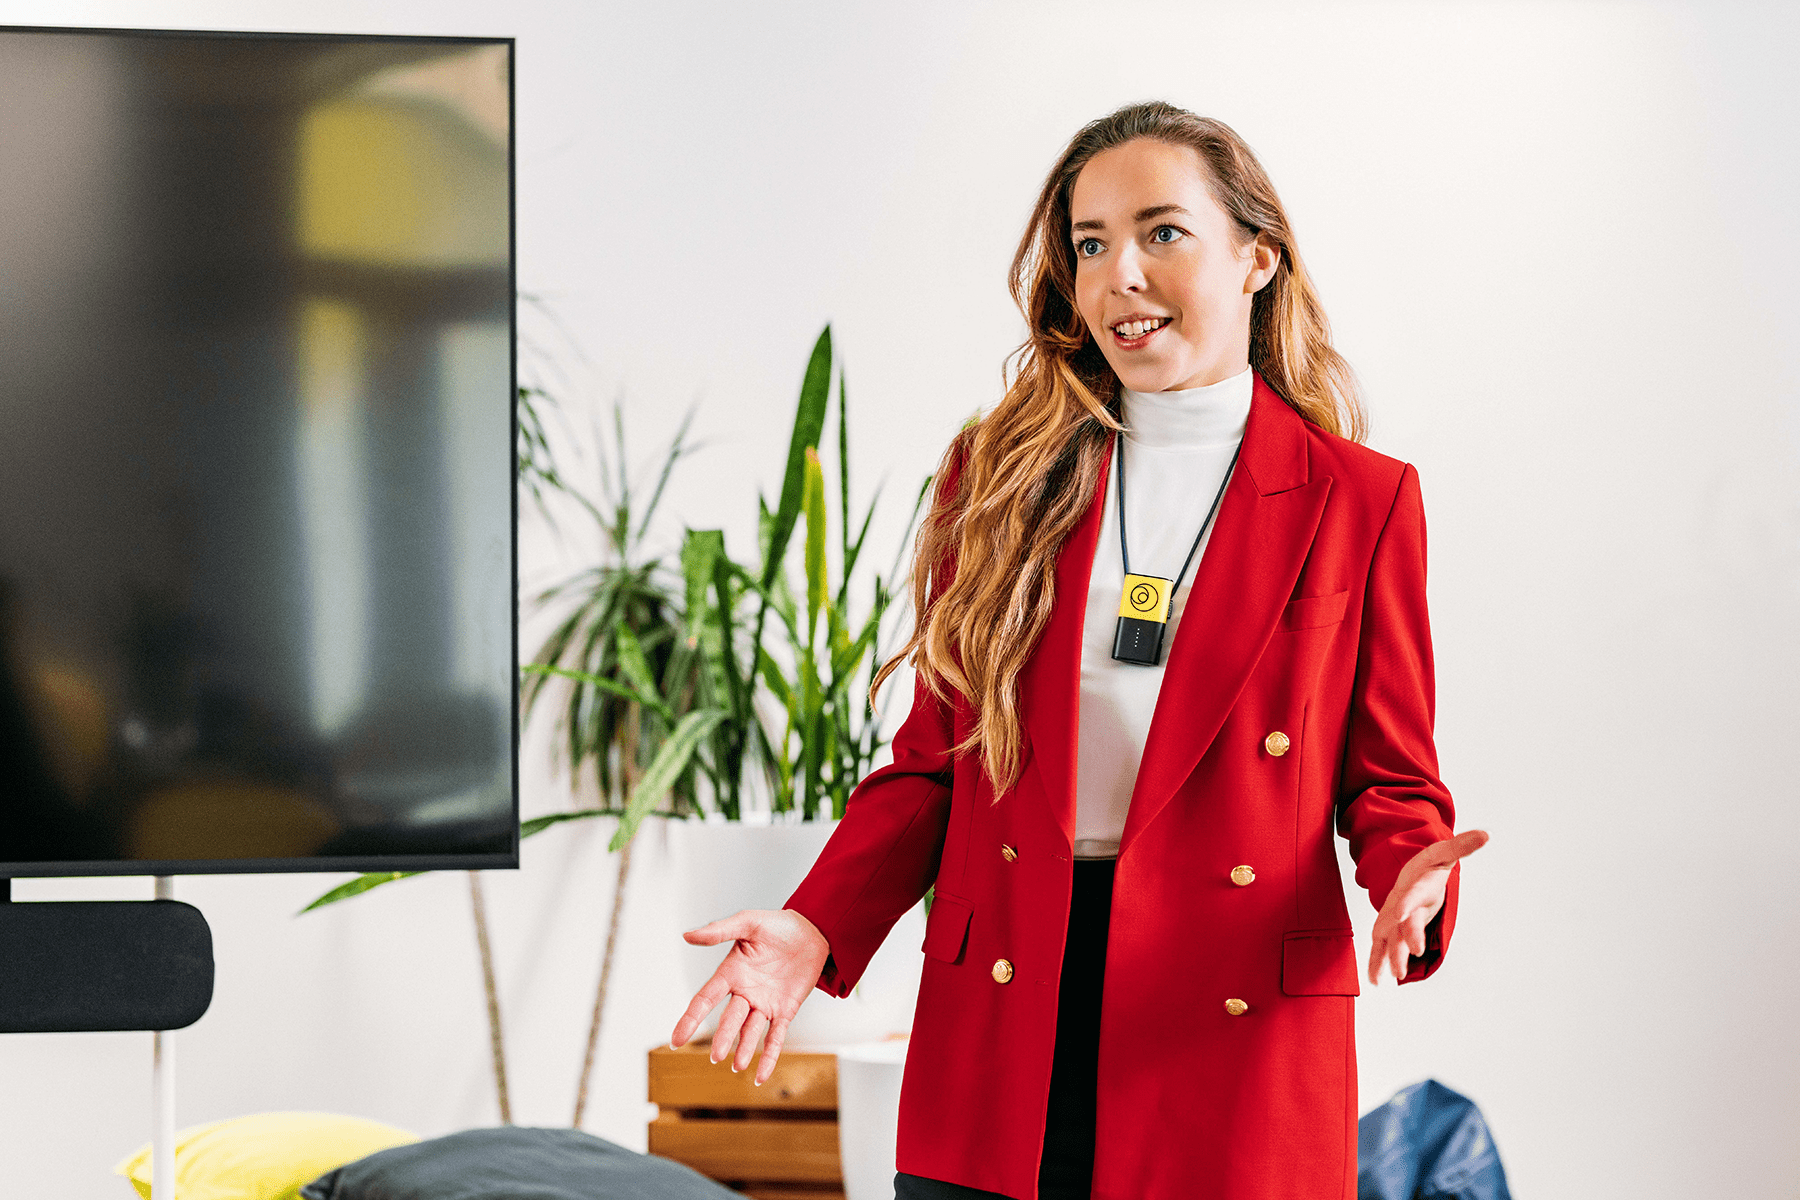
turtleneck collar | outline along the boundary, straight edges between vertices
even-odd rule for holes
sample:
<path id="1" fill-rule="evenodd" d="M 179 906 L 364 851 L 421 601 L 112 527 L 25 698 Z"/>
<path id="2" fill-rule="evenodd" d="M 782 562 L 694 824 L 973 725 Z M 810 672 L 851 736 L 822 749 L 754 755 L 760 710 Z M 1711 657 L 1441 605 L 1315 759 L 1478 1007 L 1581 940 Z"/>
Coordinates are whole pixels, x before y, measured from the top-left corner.
<path id="1" fill-rule="evenodd" d="M 1121 386 L 1121 408 L 1130 446 L 1154 449 L 1185 449 L 1234 442 L 1243 436 L 1252 400 L 1253 374 L 1248 366 L 1239 374 L 1203 387 L 1144 394 Z"/>

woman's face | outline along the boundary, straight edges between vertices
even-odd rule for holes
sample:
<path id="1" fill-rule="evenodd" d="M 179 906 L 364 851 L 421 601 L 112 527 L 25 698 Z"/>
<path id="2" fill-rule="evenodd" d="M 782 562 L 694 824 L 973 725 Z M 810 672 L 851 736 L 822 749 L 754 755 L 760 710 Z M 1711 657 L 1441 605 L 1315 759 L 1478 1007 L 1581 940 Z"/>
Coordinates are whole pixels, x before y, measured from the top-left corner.
<path id="1" fill-rule="evenodd" d="M 1249 328 L 1253 296 L 1274 274 L 1280 252 L 1264 234 L 1239 247 L 1236 224 L 1210 195 L 1204 163 L 1194 149 L 1141 137 L 1093 156 L 1078 174 L 1071 191 L 1071 237 L 1076 255 L 1076 305 L 1089 331 L 1124 385 L 1145 393 L 1205 386 L 1240 373 L 1248 364 Z"/>

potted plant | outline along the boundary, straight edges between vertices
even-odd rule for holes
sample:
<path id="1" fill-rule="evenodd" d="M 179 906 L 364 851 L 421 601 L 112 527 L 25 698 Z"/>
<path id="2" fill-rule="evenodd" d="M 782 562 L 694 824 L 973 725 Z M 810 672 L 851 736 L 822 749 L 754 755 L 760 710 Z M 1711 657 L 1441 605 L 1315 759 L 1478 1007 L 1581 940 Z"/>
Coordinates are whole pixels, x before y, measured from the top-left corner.
<path id="1" fill-rule="evenodd" d="M 614 816 L 618 875 L 573 1118 L 580 1125 L 609 987 L 636 831 L 652 815 L 667 817 L 681 876 L 675 885 L 680 918 L 688 928 L 742 908 L 778 906 L 817 856 L 852 791 L 886 741 L 866 694 L 880 660 L 881 629 L 930 480 L 920 486 L 907 528 L 886 575 L 874 574 L 868 607 L 855 606 L 849 584 L 862 557 L 880 489 L 863 511 L 852 538 L 846 390 L 841 370 L 837 390 L 838 571 L 832 579 L 826 474 L 818 450 L 830 408 L 832 344 L 828 325 L 813 347 L 798 400 L 778 502 L 772 510 L 759 495 L 759 563 L 753 570 L 730 556 L 721 530 L 685 530 L 675 569 L 644 549 L 652 518 L 674 467 L 693 448 L 686 440 L 692 412 L 669 444 L 647 502 L 637 506 L 624 447 L 623 417 L 614 405 L 614 448 L 602 451 L 598 503 L 567 482 L 550 452 L 540 407 L 553 402 L 541 388 L 522 388 L 518 479 L 541 506 L 548 492 L 566 492 L 599 525 L 606 547 L 602 560 L 534 597 L 537 604 L 568 606 L 520 680 L 527 715 L 558 698 L 559 754 L 573 777 L 590 771 L 601 802 L 523 821 L 520 835 L 531 837 L 563 822 Z M 858 1041 L 908 1027 L 916 993 L 923 917 L 917 912 L 876 960 L 852 998 L 809 1004 L 789 1030 L 793 1046 Z M 504 1052 L 479 879 L 471 877 L 502 1111 L 506 1120 Z M 696 991 L 725 951 L 682 946 L 688 980 Z M 309 910 L 406 876 L 383 873 L 355 879 L 319 897 Z M 801 559 L 796 583 L 788 562 L 796 549 Z"/>

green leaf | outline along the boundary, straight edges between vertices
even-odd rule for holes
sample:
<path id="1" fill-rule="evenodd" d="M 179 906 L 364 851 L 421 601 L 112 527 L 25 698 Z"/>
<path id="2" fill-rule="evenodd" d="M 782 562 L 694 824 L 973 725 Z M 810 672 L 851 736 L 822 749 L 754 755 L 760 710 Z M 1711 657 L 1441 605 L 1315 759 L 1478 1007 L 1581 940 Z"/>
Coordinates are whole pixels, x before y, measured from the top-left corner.
<path id="1" fill-rule="evenodd" d="M 842 576 L 838 593 L 838 604 L 843 604 L 846 598 L 852 574 L 858 561 L 869 530 L 882 489 L 878 486 L 865 513 L 860 529 L 853 543 L 847 541 L 843 556 Z M 845 517 L 847 535 L 849 517 L 847 511 Z"/>
<path id="2" fill-rule="evenodd" d="M 686 441 L 686 436 L 697 409 L 697 404 L 689 408 L 671 442 L 649 501 L 644 510 L 634 537 L 630 544 L 640 543 L 647 532 L 652 517 L 662 497 L 675 464 L 681 457 L 697 448 Z M 623 452 L 622 418 L 619 422 L 620 428 L 620 447 Z M 615 399 L 615 414 L 622 411 L 622 404 Z"/>
<path id="3" fill-rule="evenodd" d="M 850 465 L 847 402 L 847 385 L 844 370 L 840 365 L 838 387 L 838 440 L 840 499 L 843 544 L 840 548 L 846 579 L 849 573 L 852 559 L 849 541 L 850 515 Z"/>
<path id="4" fill-rule="evenodd" d="M 759 673 L 765 684 L 785 707 L 791 707 L 792 703 L 789 685 L 781 673 L 778 665 L 766 652 L 758 647 L 758 665 Z"/>
<path id="5" fill-rule="evenodd" d="M 824 698 L 816 665 L 809 647 L 797 665 L 800 683 L 800 713 L 796 723 L 801 739 L 801 807 L 804 819 L 811 819 L 815 812 L 820 758 L 824 750 L 821 719 Z"/>
<path id="6" fill-rule="evenodd" d="M 623 613 L 615 620 L 614 631 L 620 668 L 628 681 L 640 694 L 640 698 L 647 706 L 659 709 L 666 709 L 641 643 Z"/>
<path id="7" fill-rule="evenodd" d="M 522 822 L 520 826 L 520 839 L 528 838 L 559 823 L 611 815 L 620 815 L 622 810 L 614 808 L 593 808 L 545 815 Z"/>
<path id="8" fill-rule="evenodd" d="M 805 559 L 804 564 L 807 587 L 807 616 L 806 635 L 809 645 L 813 639 L 820 610 L 823 606 L 827 589 L 826 537 L 827 533 L 825 490 L 822 466 L 816 450 L 808 449 L 806 453 L 804 492 L 806 527 Z"/>
<path id="9" fill-rule="evenodd" d="M 767 506 L 765 499 L 759 490 L 757 498 L 758 506 L 758 548 L 765 564 L 769 561 L 771 541 L 773 535 L 775 516 Z"/>
<path id="10" fill-rule="evenodd" d="M 831 346 L 830 326 L 826 325 L 816 342 L 803 381 L 792 432 L 781 497 L 773 518 L 762 574 L 762 581 L 766 587 L 772 583 L 785 556 L 787 545 L 800 512 L 804 492 L 805 455 L 808 448 L 816 450 L 822 432 L 830 391 Z"/>
<path id="11" fill-rule="evenodd" d="M 626 700 L 638 702 L 672 720 L 667 706 L 654 691 L 648 693 L 592 673 L 540 663 L 522 665 L 521 673 L 549 675 L 568 678 L 595 687 Z"/>
<path id="12" fill-rule="evenodd" d="M 399 880 L 426 873 L 421 871 L 367 873 L 328 891 L 314 900 L 300 911 L 297 915 L 364 893 L 376 887 Z"/>
<path id="13" fill-rule="evenodd" d="M 834 652 L 832 660 L 832 673 L 834 678 L 847 679 L 854 671 L 874 641 L 878 628 L 881 614 L 878 610 L 869 617 L 854 643 L 843 650 Z"/>
<path id="14" fill-rule="evenodd" d="M 682 545 L 681 560 L 686 589 L 685 625 L 690 638 L 696 634 L 706 615 L 706 591 L 713 583 L 715 567 L 725 552 L 723 533 L 719 530 L 688 530 Z"/>
<path id="15" fill-rule="evenodd" d="M 827 609 L 827 626 L 829 634 L 827 641 L 829 653 L 833 661 L 849 647 L 851 641 L 842 604 L 835 604 Z"/>
<path id="16" fill-rule="evenodd" d="M 686 770 L 696 751 L 708 733 L 729 715 L 723 708 L 695 709 L 683 715 L 661 745 L 627 801 L 619 826 L 609 846 L 612 851 L 622 849 L 631 839 L 642 821 Z"/>
<path id="17" fill-rule="evenodd" d="M 912 543 L 914 529 L 932 491 L 935 475 L 928 475 L 921 486 L 904 532 L 897 546 L 893 564 L 886 577 L 891 580 L 900 578 L 900 565 L 907 549 Z"/>

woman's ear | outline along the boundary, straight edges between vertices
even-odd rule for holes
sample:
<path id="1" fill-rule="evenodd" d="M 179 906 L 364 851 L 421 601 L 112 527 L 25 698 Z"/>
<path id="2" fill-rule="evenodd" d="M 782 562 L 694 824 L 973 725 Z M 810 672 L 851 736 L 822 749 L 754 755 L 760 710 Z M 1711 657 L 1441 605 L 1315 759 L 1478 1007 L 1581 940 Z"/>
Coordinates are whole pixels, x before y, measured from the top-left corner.
<path id="1" fill-rule="evenodd" d="M 1250 270 L 1246 278 L 1245 290 L 1249 295 L 1259 291 L 1273 278 L 1279 265 L 1281 250 L 1272 237 L 1265 232 L 1259 232 L 1250 246 L 1251 254 Z"/>

